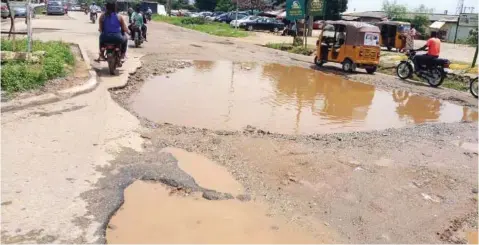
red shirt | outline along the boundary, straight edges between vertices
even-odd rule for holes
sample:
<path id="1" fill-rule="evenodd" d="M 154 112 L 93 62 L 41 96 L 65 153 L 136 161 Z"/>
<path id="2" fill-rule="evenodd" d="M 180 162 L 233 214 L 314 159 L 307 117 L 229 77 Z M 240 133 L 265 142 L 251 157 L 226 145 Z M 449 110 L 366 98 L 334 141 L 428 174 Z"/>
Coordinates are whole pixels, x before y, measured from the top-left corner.
<path id="1" fill-rule="evenodd" d="M 441 42 L 438 38 L 431 38 L 429 39 L 428 39 L 426 44 L 428 48 L 428 54 L 434 56 L 439 56 L 440 52 L 440 48 Z"/>

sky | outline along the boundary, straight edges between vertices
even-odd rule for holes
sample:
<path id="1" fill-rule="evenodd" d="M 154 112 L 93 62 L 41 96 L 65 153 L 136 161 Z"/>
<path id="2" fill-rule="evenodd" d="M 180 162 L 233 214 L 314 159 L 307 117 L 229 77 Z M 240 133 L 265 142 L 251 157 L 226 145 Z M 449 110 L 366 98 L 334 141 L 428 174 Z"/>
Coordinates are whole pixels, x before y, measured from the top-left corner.
<path id="1" fill-rule="evenodd" d="M 417 8 L 421 4 L 423 4 L 430 8 L 434 8 L 434 13 L 444 13 L 445 10 L 448 10 L 448 14 L 455 14 L 457 4 L 457 0 L 403 0 L 396 0 L 397 4 L 402 4 L 407 6 L 411 9 Z M 347 12 L 360 11 L 368 11 L 381 10 L 383 0 L 348 0 L 348 8 Z M 475 7 L 474 12 L 477 13 L 479 9 L 478 8 L 478 0 L 464 0 L 464 7 Z M 467 11 L 470 12 L 470 10 Z"/>

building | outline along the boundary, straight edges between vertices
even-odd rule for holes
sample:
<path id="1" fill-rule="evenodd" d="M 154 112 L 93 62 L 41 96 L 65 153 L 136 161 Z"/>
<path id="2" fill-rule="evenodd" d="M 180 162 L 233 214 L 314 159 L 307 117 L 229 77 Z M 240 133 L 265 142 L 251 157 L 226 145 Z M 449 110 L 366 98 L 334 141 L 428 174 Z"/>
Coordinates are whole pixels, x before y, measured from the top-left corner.
<path id="1" fill-rule="evenodd" d="M 439 39 L 449 42 L 453 42 L 457 39 L 458 40 L 464 40 L 468 38 L 469 34 L 472 29 L 477 29 L 478 25 L 478 13 L 464 13 L 454 19 L 451 18 L 447 19 L 441 19 L 432 23 L 429 28 L 438 32 Z"/>
<path id="2" fill-rule="evenodd" d="M 342 19 L 351 21 L 372 22 L 370 23 L 379 22 L 384 20 L 388 20 L 387 15 L 384 11 L 367 11 L 363 12 L 342 13 Z M 445 20 L 457 20 L 459 16 L 457 15 L 447 15 L 447 13 L 441 14 L 434 13 L 434 14 L 425 13 L 419 14 L 421 13 L 407 13 L 405 17 L 407 19 L 413 19 L 417 14 L 423 15 L 427 15 L 431 24 L 436 21 Z"/>
<path id="3" fill-rule="evenodd" d="M 366 12 L 361 12 L 343 13 L 342 15 L 342 19 L 348 21 L 357 21 L 371 23 L 381 22 L 382 21 L 387 20 L 387 15 L 382 11 L 364 11 Z"/>
<path id="4" fill-rule="evenodd" d="M 449 42 L 454 42 L 454 39 L 463 40 L 468 38 L 470 30 L 478 27 L 478 13 L 464 13 L 460 15 L 437 14 L 438 13 L 430 14 L 424 13 L 428 18 L 430 22 L 429 29 L 428 31 L 433 30 L 438 31 L 440 39 Z M 352 21 L 356 21 L 372 23 L 383 21 L 388 19 L 386 13 L 383 11 L 367 11 L 363 12 L 342 13 L 342 20 Z M 419 13 L 407 13 L 405 17 L 407 19 L 413 19 Z M 457 28 L 457 34 L 455 33 Z M 458 22 L 460 16 L 460 21 Z"/>

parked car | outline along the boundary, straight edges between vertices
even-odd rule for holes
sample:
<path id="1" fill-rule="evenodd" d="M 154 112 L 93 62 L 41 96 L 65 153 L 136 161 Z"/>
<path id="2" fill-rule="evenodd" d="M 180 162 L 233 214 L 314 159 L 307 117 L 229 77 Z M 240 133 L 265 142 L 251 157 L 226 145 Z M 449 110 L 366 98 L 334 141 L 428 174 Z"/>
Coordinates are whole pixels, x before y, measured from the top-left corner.
<path id="1" fill-rule="evenodd" d="M 60 1 L 48 1 L 46 9 L 46 14 L 49 15 L 55 14 L 60 15 L 64 15 L 65 13 L 64 7 L 62 2 Z"/>
<path id="2" fill-rule="evenodd" d="M 232 20 L 244 18 L 245 17 L 249 15 L 247 14 L 242 12 L 238 12 L 236 18 L 236 12 L 230 12 L 223 15 L 220 15 L 216 20 L 216 21 L 224 23 L 228 23 L 229 24 Z"/>
<path id="3" fill-rule="evenodd" d="M 263 30 L 275 32 L 279 32 L 279 31 L 284 29 L 284 23 L 275 19 L 269 18 L 258 18 L 258 19 L 245 22 L 240 25 L 240 27 L 245 29 L 246 30 L 250 31 L 257 30 Z"/>
<path id="4" fill-rule="evenodd" d="M 224 12 L 220 11 L 212 13 L 212 15 L 205 18 L 210 21 L 214 21 L 216 17 L 217 17 L 222 14 L 224 14 Z"/>
<path id="5" fill-rule="evenodd" d="M 4 4 L 2 1 L 1 6 L 1 18 L 5 19 L 9 17 L 10 15 L 9 11 L 5 2 Z"/>
<path id="6" fill-rule="evenodd" d="M 15 18 L 25 18 L 27 14 L 27 11 L 25 6 L 13 6 L 11 5 L 15 14 L 14 15 Z M 1 16 L 4 20 L 5 19 L 11 16 L 9 12 L 6 4 L 5 3 L 1 3 Z M 33 19 L 35 17 L 35 13 L 33 7 L 32 9 L 32 15 Z"/>
<path id="7" fill-rule="evenodd" d="M 15 14 L 15 18 L 19 17 L 23 18 L 26 18 L 27 12 L 27 10 L 25 6 L 22 7 L 18 6 L 20 7 L 15 7 L 14 10 Z"/>
<path id="8" fill-rule="evenodd" d="M 252 15 L 251 15 L 249 16 L 243 17 L 242 19 L 234 20 L 233 19 L 230 23 L 230 25 L 233 27 L 239 27 L 241 24 L 242 23 L 258 19 L 260 17 Z"/>
<path id="9" fill-rule="evenodd" d="M 70 11 L 81 11 L 81 6 L 79 5 L 71 5 L 70 7 Z"/>

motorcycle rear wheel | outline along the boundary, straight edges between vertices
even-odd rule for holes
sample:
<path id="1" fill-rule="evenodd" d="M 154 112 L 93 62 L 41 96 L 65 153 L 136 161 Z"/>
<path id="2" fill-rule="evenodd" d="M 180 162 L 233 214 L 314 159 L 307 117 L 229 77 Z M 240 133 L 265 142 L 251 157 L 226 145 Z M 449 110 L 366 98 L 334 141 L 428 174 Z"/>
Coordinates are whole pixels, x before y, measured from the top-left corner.
<path id="1" fill-rule="evenodd" d="M 444 72 L 440 69 L 436 67 L 430 70 L 431 76 L 432 77 L 426 77 L 424 78 L 428 83 L 431 87 L 438 87 L 443 83 L 445 76 Z"/>
<path id="2" fill-rule="evenodd" d="M 109 70 L 110 75 L 115 75 L 116 65 L 117 65 L 116 62 L 116 58 L 114 54 L 108 54 L 107 57 L 107 59 Z"/>

